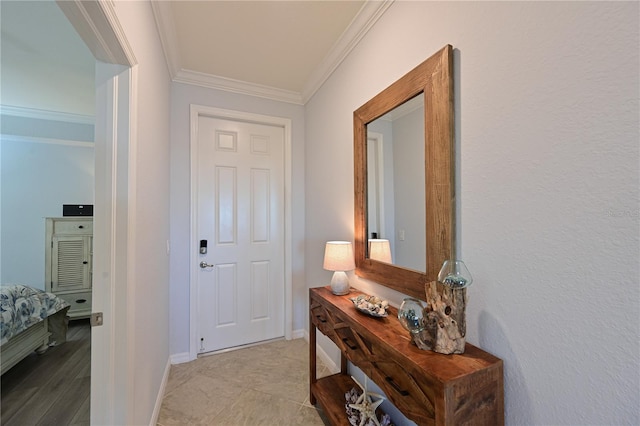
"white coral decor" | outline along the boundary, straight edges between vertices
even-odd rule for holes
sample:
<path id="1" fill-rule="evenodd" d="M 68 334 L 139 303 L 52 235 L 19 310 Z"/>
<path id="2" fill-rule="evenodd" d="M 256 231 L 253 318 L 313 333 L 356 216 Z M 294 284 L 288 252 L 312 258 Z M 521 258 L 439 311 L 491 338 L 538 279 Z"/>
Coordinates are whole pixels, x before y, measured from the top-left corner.
<path id="1" fill-rule="evenodd" d="M 390 417 L 384 413 L 379 421 L 376 415 L 376 410 L 385 398 L 378 394 L 368 392 L 365 386 L 362 386 L 352 375 L 352 378 L 358 386 L 363 390 L 360 396 L 355 388 L 345 394 L 346 403 L 345 405 L 348 418 L 350 425 L 355 426 L 394 426 L 391 422 Z M 374 402 L 372 397 L 378 399 Z"/>

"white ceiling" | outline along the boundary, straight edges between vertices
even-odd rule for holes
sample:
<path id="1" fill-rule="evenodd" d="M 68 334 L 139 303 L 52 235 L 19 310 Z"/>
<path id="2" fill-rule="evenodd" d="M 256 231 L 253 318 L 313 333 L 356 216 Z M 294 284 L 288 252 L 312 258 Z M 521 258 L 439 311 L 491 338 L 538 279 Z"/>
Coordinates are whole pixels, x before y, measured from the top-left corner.
<path id="1" fill-rule="evenodd" d="M 366 0 L 220 1 L 216 0 L 198 1 L 185 0 L 155 1 L 151 2 L 171 77 L 175 81 L 300 104 L 304 104 L 316 91 L 394 0 Z M 2 29 L 3 104 L 48 109 L 55 108 L 51 105 L 30 105 L 38 99 L 21 100 L 21 87 L 39 87 L 38 96 L 43 97 L 46 85 L 51 88 L 66 87 L 65 98 L 71 98 L 70 80 L 60 84 L 53 80 L 58 76 L 73 76 L 73 81 L 93 81 L 94 59 L 53 0 L 38 1 L 1 1 Z M 51 71 L 54 67 L 60 71 L 39 77 L 41 81 L 22 81 L 36 69 Z M 91 114 L 77 110 L 83 107 L 68 104 L 61 107 L 61 111 Z M 69 68 L 67 73 L 62 72 L 63 67 Z"/>
<path id="2" fill-rule="evenodd" d="M 307 101 L 385 10 L 392 1 L 357 1 L 353 0 L 325 1 L 299 1 L 164 1 L 152 3 L 168 64 L 173 80 L 188 83 L 302 104 Z"/>
<path id="3" fill-rule="evenodd" d="M 182 68 L 219 76 L 250 82 L 297 92 L 301 92 L 310 74 L 336 42 L 362 6 L 363 1 L 332 2 L 328 1 L 284 2 L 181 2 L 170 2 L 176 31 L 177 41 L 180 47 L 179 58 Z"/>

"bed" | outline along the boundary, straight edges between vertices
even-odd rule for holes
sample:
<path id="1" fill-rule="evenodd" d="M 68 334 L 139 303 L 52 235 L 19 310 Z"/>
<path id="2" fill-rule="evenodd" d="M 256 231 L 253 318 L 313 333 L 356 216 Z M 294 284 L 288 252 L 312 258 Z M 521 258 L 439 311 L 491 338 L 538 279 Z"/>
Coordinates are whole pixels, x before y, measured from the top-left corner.
<path id="1" fill-rule="evenodd" d="M 67 302 L 51 293 L 38 289 L 20 284 L 16 285 L 0 285 L 0 374 L 3 374 L 28 355 L 34 351 L 41 353 L 47 350 L 49 346 L 64 343 L 66 339 L 66 333 L 68 321 L 67 312 L 70 306 Z"/>

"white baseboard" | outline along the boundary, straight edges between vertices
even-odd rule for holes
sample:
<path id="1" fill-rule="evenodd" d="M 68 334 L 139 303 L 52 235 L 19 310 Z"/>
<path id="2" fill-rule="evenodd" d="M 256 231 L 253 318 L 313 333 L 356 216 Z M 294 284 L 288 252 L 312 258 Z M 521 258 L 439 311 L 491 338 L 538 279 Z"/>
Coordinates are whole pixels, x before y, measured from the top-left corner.
<path id="1" fill-rule="evenodd" d="M 171 365 L 170 359 L 168 359 L 163 376 L 156 400 L 154 409 L 153 411 L 151 420 L 149 424 L 151 426 L 155 426 L 157 423 L 161 408 L 169 376 Z"/>
<path id="2" fill-rule="evenodd" d="M 175 365 L 190 362 L 194 360 L 190 356 L 189 352 L 180 353 L 174 354 L 170 356 L 170 361 L 172 365 Z M 303 338 L 308 342 L 308 333 L 303 329 L 302 329 L 292 331 L 292 339 L 296 339 Z"/>
<path id="3" fill-rule="evenodd" d="M 316 356 L 319 357 L 322 362 L 329 370 L 333 374 L 340 372 L 340 368 L 327 354 L 320 345 L 316 342 Z M 309 343 L 309 335 L 307 330 L 303 330 L 304 338 Z"/>
<path id="4" fill-rule="evenodd" d="M 190 356 L 189 352 L 182 352 L 184 353 L 179 353 L 171 355 L 170 358 L 170 363 L 173 365 L 185 363 L 192 361 L 193 359 L 190 358 Z"/>
<path id="5" fill-rule="evenodd" d="M 184 352 L 171 355 L 170 360 L 171 365 L 175 365 L 189 362 L 194 360 L 190 356 L 189 352 Z M 339 370 L 335 370 L 335 363 L 329 358 L 324 350 L 318 345 L 317 348 L 317 353 L 325 365 L 331 369 L 332 371 L 336 372 Z M 292 331 L 292 339 L 296 339 L 303 338 L 309 343 L 309 338 L 308 331 L 304 329 L 300 329 Z"/>

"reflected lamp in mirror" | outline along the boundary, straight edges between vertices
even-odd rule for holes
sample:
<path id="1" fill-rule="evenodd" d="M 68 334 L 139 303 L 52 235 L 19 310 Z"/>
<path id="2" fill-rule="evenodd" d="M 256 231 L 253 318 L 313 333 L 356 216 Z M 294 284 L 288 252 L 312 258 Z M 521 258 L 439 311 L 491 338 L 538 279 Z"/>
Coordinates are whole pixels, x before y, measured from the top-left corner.
<path id="1" fill-rule="evenodd" d="M 331 289 L 334 294 L 339 295 L 344 295 L 349 293 L 350 289 L 349 281 L 345 271 L 350 271 L 355 269 L 355 264 L 353 250 L 351 242 L 341 241 L 330 241 L 326 243 L 323 267 L 325 270 L 334 271 L 331 283 Z"/>
<path id="2" fill-rule="evenodd" d="M 441 269 L 438 275 L 438 281 L 451 288 L 456 289 L 460 289 L 468 287 L 473 281 L 472 277 L 464 262 L 460 260 L 445 260 Z"/>
<path id="3" fill-rule="evenodd" d="M 392 258 L 389 240 L 385 239 L 369 239 L 368 243 L 369 247 L 369 259 L 376 260 L 382 262 L 392 264 Z"/>

